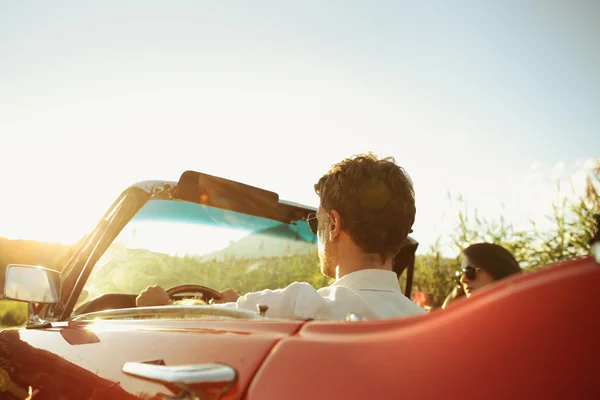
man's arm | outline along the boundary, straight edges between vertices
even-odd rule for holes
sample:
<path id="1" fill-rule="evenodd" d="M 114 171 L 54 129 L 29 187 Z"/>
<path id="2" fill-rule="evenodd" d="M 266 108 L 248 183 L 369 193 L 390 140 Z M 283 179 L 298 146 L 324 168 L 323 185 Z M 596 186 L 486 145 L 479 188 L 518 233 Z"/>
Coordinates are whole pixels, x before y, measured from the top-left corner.
<path id="1" fill-rule="evenodd" d="M 146 288 L 136 298 L 136 306 L 138 307 L 159 306 L 172 304 L 176 304 L 162 287 L 158 285 L 154 285 Z M 234 289 L 227 289 L 222 292 L 223 298 L 218 301 L 213 301 L 213 303 L 222 303 L 235 302 L 240 296 Z M 201 304 L 205 304 L 203 301 Z"/>
<path id="2" fill-rule="evenodd" d="M 225 303 L 236 302 L 240 296 L 234 289 L 229 288 L 220 293 L 224 296 L 219 300 L 213 300 L 212 299 L 211 304 L 218 304 Z"/>
<path id="3" fill-rule="evenodd" d="M 156 306 L 167 305 L 171 303 L 171 300 L 169 296 L 166 292 L 161 286 L 156 285 L 148 287 L 143 291 L 136 298 L 136 307 L 143 307 Z"/>
<path id="4" fill-rule="evenodd" d="M 304 282 L 295 282 L 282 289 L 271 290 L 267 289 L 259 292 L 252 292 L 238 298 L 236 302 L 217 304 L 214 306 L 235 309 L 242 309 L 257 312 L 257 305 L 263 305 L 268 307 L 265 316 L 271 318 L 294 319 L 332 319 L 331 306 L 332 301 L 321 296 L 317 290 L 309 284 Z"/>
<path id="5" fill-rule="evenodd" d="M 271 318 L 298 319 L 306 319 L 320 317 L 320 319 L 327 319 L 329 314 L 329 306 L 330 300 L 320 296 L 316 289 L 306 282 L 295 282 L 282 289 L 272 290 L 268 289 L 258 292 L 252 292 L 240 297 L 234 289 L 223 290 L 223 299 L 212 303 L 214 307 L 220 307 L 232 309 L 241 309 L 256 312 L 258 305 L 266 305 L 268 309 L 265 315 Z M 149 287 L 136 298 L 136 306 L 156 306 L 173 304 L 165 290 L 157 285 Z"/>

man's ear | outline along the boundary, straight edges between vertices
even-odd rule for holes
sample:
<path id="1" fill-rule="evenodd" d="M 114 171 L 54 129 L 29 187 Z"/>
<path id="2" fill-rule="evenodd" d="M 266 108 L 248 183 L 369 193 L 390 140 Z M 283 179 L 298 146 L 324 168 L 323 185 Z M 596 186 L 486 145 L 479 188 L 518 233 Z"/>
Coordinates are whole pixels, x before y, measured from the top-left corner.
<path id="1" fill-rule="evenodd" d="M 343 229 L 342 224 L 342 220 L 340 215 L 336 210 L 332 210 L 330 213 L 329 224 L 329 239 L 332 240 L 339 236 L 339 235 Z"/>

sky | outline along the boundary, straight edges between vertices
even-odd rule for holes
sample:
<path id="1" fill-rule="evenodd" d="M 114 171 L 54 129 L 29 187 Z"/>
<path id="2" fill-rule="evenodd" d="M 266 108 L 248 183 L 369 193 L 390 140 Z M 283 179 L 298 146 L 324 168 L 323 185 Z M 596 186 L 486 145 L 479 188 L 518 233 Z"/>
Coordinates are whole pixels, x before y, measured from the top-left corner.
<path id="1" fill-rule="evenodd" d="M 0 236 L 72 243 L 91 230 L 119 193 L 134 182 L 152 179 L 177 180 L 184 170 L 193 169 L 273 190 L 283 199 L 318 206 L 313 184 L 334 163 L 353 154 L 370 151 L 380 156 L 393 156 L 414 180 L 417 206 L 414 234 L 424 251 L 439 235 L 446 242 L 452 229 L 459 193 L 484 216 L 493 219 L 501 215 L 518 227 L 543 218 L 556 196 L 556 184 L 572 182 L 579 191 L 586 173 L 600 153 L 600 2 L 592 0 L 464 1 L 445 2 L 365 1 L 109 1 L 96 2 L 60 1 L 3 3 L 0 12 L 0 180 Z"/>

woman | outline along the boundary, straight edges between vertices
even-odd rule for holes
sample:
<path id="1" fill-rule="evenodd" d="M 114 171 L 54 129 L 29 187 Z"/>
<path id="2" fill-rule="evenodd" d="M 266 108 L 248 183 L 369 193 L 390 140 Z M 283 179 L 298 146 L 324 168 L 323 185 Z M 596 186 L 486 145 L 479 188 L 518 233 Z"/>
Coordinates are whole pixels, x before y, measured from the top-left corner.
<path id="1" fill-rule="evenodd" d="M 462 274 L 460 277 L 460 283 L 466 296 L 470 297 L 474 292 L 491 283 L 521 272 L 522 271 L 518 263 L 512 254 L 500 245 L 489 243 L 477 243 L 468 247 L 463 251 Z"/>

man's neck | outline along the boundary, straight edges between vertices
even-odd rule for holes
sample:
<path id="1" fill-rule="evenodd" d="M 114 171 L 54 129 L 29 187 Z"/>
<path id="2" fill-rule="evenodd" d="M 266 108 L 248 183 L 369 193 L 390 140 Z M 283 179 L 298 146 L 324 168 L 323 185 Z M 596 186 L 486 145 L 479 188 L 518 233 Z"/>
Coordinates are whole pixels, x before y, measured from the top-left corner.
<path id="1" fill-rule="evenodd" d="M 362 270 L 370 269 L 387 270 L 392 271 L 392 258 L 388 258 L 385 262 L 381 263 L 381 258 L 377 255 L 364 253 L 353 257 L 346 257 L 338 262 L 338 264 L 335 269 L 336 274 L 335 276 L 337 280 L 348 274 Z"/>

